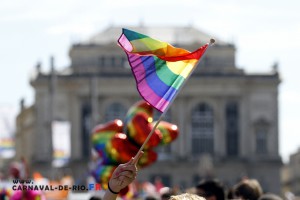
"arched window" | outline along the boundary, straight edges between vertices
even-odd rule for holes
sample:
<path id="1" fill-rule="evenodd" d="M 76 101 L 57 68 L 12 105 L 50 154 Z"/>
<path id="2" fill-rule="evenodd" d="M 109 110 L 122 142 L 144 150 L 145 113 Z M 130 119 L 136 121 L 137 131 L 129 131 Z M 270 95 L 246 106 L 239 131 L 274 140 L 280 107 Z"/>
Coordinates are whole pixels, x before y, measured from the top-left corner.
<path id="1" fill-rule="evenodd" d="M 105 112 L 105 118 L 104 116 L 105 122 L 117 119 L 121 119 L 122 120 L 124 119 L 126 114 L 126 110 L 124 106 L 122 104 L 118 103 L 114 103 L 110 104 L 107 108 Z"/>
<path id="2" fill-rule="evenodd" d="M 226 143 L 227 155 L 230 156 L 236 156 L 238 155 L 239 145 L 238 139 L 239 141 L 239 119 L 238 104 L 235 102 L 228 102 L 226 105 L 225 113 L 226 119 Z"/>
<path id="3" fill-rule="evenodd" d="M 214 146 L 214 126 L 213 109 L 208 105 L 204 103 L 200 103 L 202 104 L 199 104 L 193 109 L 192 114 L 192 154 L 194 155 L 198 155 L 204 153 L 206 153 L 213 154 Z"/>
<path id="4" fill-rule="evenodd" d="M 264 120 L 259 120 L 255 125 L 255 129 L 256 147 L 256 153 L 260 155 L 264 155 L 268 153 L 268 145 L 267 147 L 268 134 L 269 124 Z"/>

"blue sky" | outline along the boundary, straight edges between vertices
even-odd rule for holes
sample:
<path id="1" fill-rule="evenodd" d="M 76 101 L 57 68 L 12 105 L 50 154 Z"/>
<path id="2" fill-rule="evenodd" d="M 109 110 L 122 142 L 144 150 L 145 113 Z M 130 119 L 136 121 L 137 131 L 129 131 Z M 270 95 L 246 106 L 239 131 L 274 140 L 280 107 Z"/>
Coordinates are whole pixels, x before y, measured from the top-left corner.
<path id="1" fill-rule="evenodd" d="M 273 63 L 278 62 L 282 82 L 279 88 L 280 94 L 279 98 L 280 120 L 280 152 L 285 160 L 300 147 L 299 130 L 297 125 L 300 121 L 300 94 L 299 90 L 300 82 L 299 76 L 300 30 L 300 1 L 294 0 L 282 1 L 260 0 L 244 1 L 232 0 L 226 1 L 216 0 L 212 1 L 194 0 L 132 0 L 128 1 L 120 0 L 37 0 L 12 0 L 1 2 L 0 7 L 0 64 L 1 68 L 0 87 L 1 94 L 0 107 L 8 106 L 18 108 L 20 99 L 24 97 L 28 106 L 33 103 L 34 95 L 29 83 L 31 73 L 38 61 L 42 63 L 42 70 L 49 70 L 49 59 L 51 55 L 55 56 L 56 68 L 62 68 L 69 65 L 68 51 L 72 43 L 87 39 L 96 33 L 112 25 L 124 26 L 144 24 L 145 26 L 158 25 L 184 26 L 191 25 L 208 33 L 228 42 L 233 42 L 237 48 L 236 61 L 238 66 L 249 72 L 269 72 Z"/>

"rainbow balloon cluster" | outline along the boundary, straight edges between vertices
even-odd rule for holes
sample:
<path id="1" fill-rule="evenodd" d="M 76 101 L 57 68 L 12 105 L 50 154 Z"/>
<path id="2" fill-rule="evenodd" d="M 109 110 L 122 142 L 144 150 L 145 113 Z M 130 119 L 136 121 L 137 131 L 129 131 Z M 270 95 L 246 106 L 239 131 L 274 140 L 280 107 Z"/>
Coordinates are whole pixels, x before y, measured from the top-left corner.
<path id="1" fill-rule="evenodd" d="M 102 188 L 106 189 L 108 181 L 117 165 L 127 162 L 133 157 L 134 157 L 154 126 L 153 117 L 154 110 L 151 105 L 144 101 L 139 101 L 130 108 L 126 116 L 125 123 L 118 119 L 107 123 L 98 125 L 93 130 L 92 139 L 92 143 L 100 159 L 97 168 L 93 171 L 93 175 L 98 183 L 102 184 Z M 161 121 L 144 148 L 144 153 L 138 163 L 139 167 L 142 168 L 153 164 L 157 159 L 157 153 L 152 149 L 160 145 L 167 145 L 176 139 L 178 135 L 178 129 L 176 125 L 163 121 Z M 127 188 L 123 191 L 127 191 Z"/>

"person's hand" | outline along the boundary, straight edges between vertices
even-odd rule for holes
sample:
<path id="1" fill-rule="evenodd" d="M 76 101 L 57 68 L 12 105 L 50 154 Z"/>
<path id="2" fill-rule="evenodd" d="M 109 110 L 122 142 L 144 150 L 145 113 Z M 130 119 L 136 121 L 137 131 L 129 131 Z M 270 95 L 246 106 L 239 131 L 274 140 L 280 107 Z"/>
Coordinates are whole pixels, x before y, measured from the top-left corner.
<path id="1" fill-rule="evenodd" d="M 136 164 L 140 157 L 142 156 L 143 152 L 142 152 L 135 158 L 133 158 L 128 162 L 124 164 L 120 164 L 114 171 L 109 181 L 109 187 L 113 192 L 117 193 L 121 192 L 119 191 L 124 188 L 130 184 L 136 178 L 137 172 L 137 168 Z"/>

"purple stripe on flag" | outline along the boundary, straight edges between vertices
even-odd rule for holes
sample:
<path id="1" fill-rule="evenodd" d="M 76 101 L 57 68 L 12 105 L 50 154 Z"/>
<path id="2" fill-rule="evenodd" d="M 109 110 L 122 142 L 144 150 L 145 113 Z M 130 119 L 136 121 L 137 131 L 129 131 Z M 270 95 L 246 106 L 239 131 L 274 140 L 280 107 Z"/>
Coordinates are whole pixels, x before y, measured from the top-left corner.
<path id="1" fill-rule="evenodd" d="M 128 58 L 130 62 L 131 68 L 135 77 L 137 85 L 138 90 L 141 96 L 149 103 L 154 107 L 159 110 L 159 111 L 164 112 L 169 103 L 170 102 L 158 96 L 149 86 L 147 82 L 145 77 L 146 73 L 141 56 L 133 55 L 135 54 L 129 54 L 128 52 Z"/>
<path id="2" fill-rule="evenodd" d="M 162 112 L 165 110 L 169 103 L 170 102 L 160 97 L 153 92 L 149 92 L 151 91 L 151 89 L 148 85 L 145 79 L 139 84 L 138 83 L 138 88 L 141 95 L 144 99 L 148 101 L 148 103 L 149 103 L 157 109 Z"/>
<path id="3" fill-rule="evenodd" d="M 173 87 L 168 85 L 160 79 L 161 78 L 157 75 L 157 71 L 156 66 L 157 64 L 159 69 L 160 66 L 161 68 L 160 63 L 155 62 L 154 56 L 143 56 L 139 58 L 141 58 L 143 65 L 144 68 L 146 72 L 146 74 L 145 76 L 149 87 L 159 96 L 164 99 L 168 101 L 170 101 L 173 99 L 177 92 L 177 89 Z"/>

